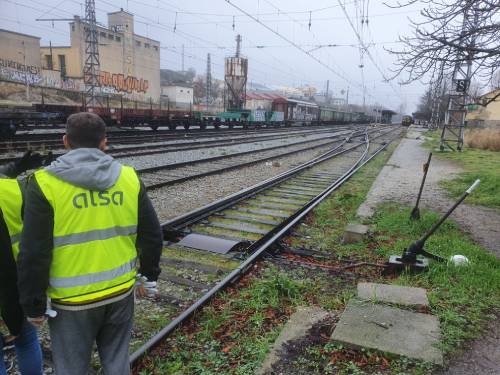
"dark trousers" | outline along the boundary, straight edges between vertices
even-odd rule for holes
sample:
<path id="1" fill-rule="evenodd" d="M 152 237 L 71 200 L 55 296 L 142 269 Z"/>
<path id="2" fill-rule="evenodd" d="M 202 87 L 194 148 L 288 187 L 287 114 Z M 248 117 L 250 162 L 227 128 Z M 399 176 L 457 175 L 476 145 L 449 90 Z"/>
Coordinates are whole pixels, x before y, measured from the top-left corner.
<path id="1" fill-rule="evenodd" d="M 53 359 L 57 375 L 88 375 L 94 341 L 96 343 L 104 375 L 130 375 L 129 356 L 129 345 L 133 320 L 134 304 L 134 293 L 122 300 L 103 306 L 81 311 L 71 311 L 55 309 L 58 314 L 55 318 L 49 319 L 49 322 Z"/>

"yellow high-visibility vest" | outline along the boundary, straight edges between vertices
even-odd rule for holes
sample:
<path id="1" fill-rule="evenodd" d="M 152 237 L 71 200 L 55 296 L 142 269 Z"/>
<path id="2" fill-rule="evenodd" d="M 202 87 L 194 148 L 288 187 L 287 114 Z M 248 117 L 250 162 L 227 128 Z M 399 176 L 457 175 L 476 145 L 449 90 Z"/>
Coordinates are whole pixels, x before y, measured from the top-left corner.
<path id="1" fill-rule="evenodd" d="M 23 226 L 22 217 L 22 206 L 23 202 L 22 193 L 17 179 L 7 178 L 0 178 L 0 206 L 10 237 L 14 258 L 16 261 L 19 253 L 19 242 Z"/>
<path id="2" fill-rule="evenodd" d="M 70 184 L 42 170 L 35 172 L 35 177 L 41 190 L 53 209 L 54 213 L 53 244 L 53 251 L 49 282 L 48 295 L 55 303 L 62 305 L 83 305 L 103 300 L 127 292 L 135 284 L 137 255 L 136 238 L 138 219 L 138 197 L 140 189 L 139 180 L 134 169 L 123 165 L 120 176 L 115 185 L 104 191 L 93 191 Z"/>

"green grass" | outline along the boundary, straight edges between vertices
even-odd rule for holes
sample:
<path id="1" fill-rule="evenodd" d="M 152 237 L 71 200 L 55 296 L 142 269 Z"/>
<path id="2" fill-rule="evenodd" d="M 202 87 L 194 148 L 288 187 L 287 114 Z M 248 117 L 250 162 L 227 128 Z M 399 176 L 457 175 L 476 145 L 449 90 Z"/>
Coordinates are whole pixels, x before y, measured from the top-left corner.
<path id="1" fill-rule="evenodd" d="M 447 189 L 451 197 L 459 197 L 476 179 L 480 179 L 481 183 L 471 196 L 467 198 L 467 203 L 497 208 L 500 208 L 500 152 L 483 150 L 464 147 L 463 152 L 433 152 L 435 156 L 455 162 L 463 168 L 464 172 L 459 174 L 455 179 L 442 181 L 442 186 Z M 435 150 L 439 145 L 439 140 L 440 134 L 437 132 L 427 132 L 425 136 L 432 138 L 424 143 L 430 149 Z M 432 170 L 432 161 L 430 167 Z"/>
<path id="2" fill-rule="evenodd" d="M 451 221 L 447 221 L 441 227 L 427 242 L 425 247 L 428 251 L 446 258 L 456 254 L 465 255 L 470 261 L 470 266 L 458 267 L 449 264 L 431 261 L 429 271 L 416 275 L 404 274 L 393 281 L 397 284 L 427 288 L 432 313 L 439 317 L 442 333 L 442 348 L 446 354 L 457 350 L 463 341 L 478 336 L 492 309 L 500 306 L 500 260 L 477 245 Z M 378 242 L 378 254 L 386 257 L 392 254 L 397 254 L 427 231 L 437 220 L 439 216 L 433 212 L 423 211 L 421 221 L 412 221 L 408 220 L 411 209 L 392 204 L 380 206 L 374 219 L 376 235 L 374 240 Z"/>
<path id="3" fill-rule="evenodd" d="M 148 356 L 141 374 L 252 374 L 260 365 L 283 325 L 297 305 L 319 305 L 339 314 L 355 291 L 356 280 L 347 282 L 335 277 L 298 268 L 286 270 L 266 266 L 264 271 L 253 272 L 251 277 L 244 278 L 242 289 L 227 291 L 199 313 L 196 324 L 179 330 L 155 356 Z M 459 349 L 465 340 L 480 336 L 494 308 L 500 306 L 500 261 L 487 253 L 448 220 L 427 243 L 426 250 L 447 257 L 454 254 L 464 254 L 472 262 L 467 268 L 432 262 L 428 271 L 418 275 L 404 274 L 395 279 L 384 279 L 368 270 L 362 279 L 423 287 L 428 290 L 431 312 L 440 319 L 442 334 L 441 347 L 448 358 Z M 392 145 L 389 151 L 383 153 L 318 207 L 296 231 L 297 236 L 288 238 L 292 245 L 307 248 L 319 249 L 327 253 L 348 257 L 357 261 L 365 260 L 383 262 L 392 254 L 400 254 L 404 248 L 426 231 L 438 217 L 435 213 L 421 210 L 422 219 L 417 222 L 408 221 L 410 208 L 392 204 L 381 205 L 369 223 L 373 225 L 374 237 L 361 244 L 342 245 L 340 240 L 346 224 L 354 219 L 357 208 L 365 198 L 371 184 L 391 153 Z M 430 374 L 433 365 L 400 357 L 364 350 L 355 352 L 327 342 L 311 346 L 295 360 L 298 368 L 312 374 Z M 338 355 L 342 357 L 332 365 L 331 360 Z M 367 365 L 361 362 L 366 360 L 374 362 Z"/>
<path id="4" fill-rule="evenodd" d="M 222 295 L 199 315 L 196 328 L 187 328 L 175 335 L 175 340 L 170 342 L 170 347 L 146 364 L 140 374 L 252 374 L 263 360 L 269 348 L 279 333 L 279 329 L 294 305 L 304 303 L 304 292 L 307 288 L 307 282 L 295 280 L 271 267 L 263 272 L 259 280 L 254 280 L 246 287 L 237 291 L 230 291 Z"/>

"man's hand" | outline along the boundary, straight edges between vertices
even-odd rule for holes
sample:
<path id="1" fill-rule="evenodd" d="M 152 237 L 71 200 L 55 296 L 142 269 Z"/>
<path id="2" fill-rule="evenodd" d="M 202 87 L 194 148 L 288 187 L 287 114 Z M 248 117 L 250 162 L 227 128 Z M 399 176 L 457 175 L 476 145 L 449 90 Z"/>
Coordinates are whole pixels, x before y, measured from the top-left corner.
<path id="1" fill-rule="evenodd" d="M 44 159 L 41 154 L 37 153 L 33 153 L 29 149 L 19 160 L 15 162 L 16 170 L 18 175 L 28 170 L 35 169 L 41 167 Z"/>
<path id="2" fill-rule="evenodd" d="M 38 329 L 39 329 L 42 327 L 46 320 L 47 319 L 46 316 L 42 316 L 38 317 L 28 317 L 27 320 L 30 323 Z"/>
<path id="3" fill-rule="evenodd" d="M 135 291 L 136 297 L 142 298 L 147 297 L 151 298 L 156 296 L 158 292 L 157 286 L 157 282 L 155 281 L 147 281 L 146 277 L 139 275 L 138 274 L 137 279 L 135 286 L 136 287 Z"/>

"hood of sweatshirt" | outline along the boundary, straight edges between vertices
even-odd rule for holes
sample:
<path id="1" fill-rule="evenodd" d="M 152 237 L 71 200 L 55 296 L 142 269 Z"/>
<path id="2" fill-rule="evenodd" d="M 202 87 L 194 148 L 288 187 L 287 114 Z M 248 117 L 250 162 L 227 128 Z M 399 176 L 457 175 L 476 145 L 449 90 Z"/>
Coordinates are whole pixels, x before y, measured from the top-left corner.
<path id="1" fill-rule="evenodd" d="M 96 148 L 80 148 L 72 150 L 58 158 L 44 169 L 49 173 L 59 178 L 64 181 L 85 189 L 100 191 L 106 190 L 115 184 L 119 177 L 121 172 L 121 164 L 108 155 Z"/>

